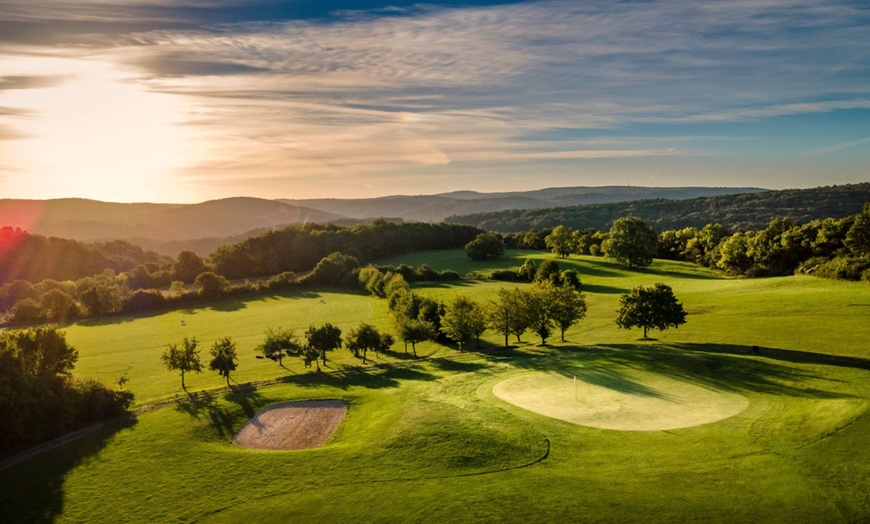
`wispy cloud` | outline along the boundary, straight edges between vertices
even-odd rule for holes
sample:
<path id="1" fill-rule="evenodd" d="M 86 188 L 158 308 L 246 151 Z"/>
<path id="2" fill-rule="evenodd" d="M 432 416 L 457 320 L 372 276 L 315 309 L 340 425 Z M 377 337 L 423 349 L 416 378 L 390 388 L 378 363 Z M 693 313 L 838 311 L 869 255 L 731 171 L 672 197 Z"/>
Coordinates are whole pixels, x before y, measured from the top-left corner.
<path id="1" fill-rule="evenodd" d="M 826 148 L 807 151 L 801 154 L 802 157 L 814 156 L 850 148 L 870 143 L 870 137 L 866 137 L 866 138 L 832 146 Z"/>
<path id="2" fill-rule="evenodd" d="M 484 7 L 447 8 L 409 5 L 390 11 L 344 11 L 334 19 L 245 19 L 231 24 L 231 7 L 252 6 L 258 2 L 141 0 L 123 4 L 107 0 L 0 1 L 0 29 L 14 23 L 57 25 L 44 40 L 56 44 L 63 34 L 70 44 L 49 49 L 13 32 L 0 39 L 0 56 L 45 56 L 57 54 L 111 64 L 142 89 L 177 98 L 185 109 L 173 120 L 193 135 L 197 150 L 172 172 L 193 187 L 213 179 L 233 183 L 323 176 L 352 178 L 388 172 L 424 166 L 460 166 L 473 163 L 525 163 L 532 171 L 539 162 L 703 156 L 721 152 L 716 144 L 685 143 L 667 126 L 762 121 L 787 116 L 870 109 L 870 8 L 858 1 L 758 0 L 615 2 L 544 1 Z M 4 89 L 37 87 L 65 78 L 22 72 L 0 79 L 0 105 Z M 597 132 L 608 144 L 564 139 L 558 133 L 581 130 Z M 660 126 L 651 136 L 630 135 L 632 126 Z M 810 156 L 866 143 L 862 139 L 840 147 L 807 152 Z M 16 122 L 0 113 L 0 124 L 13 129 Z M 553 140 L 526 140 L 533 135 L 552 136 Z"/>

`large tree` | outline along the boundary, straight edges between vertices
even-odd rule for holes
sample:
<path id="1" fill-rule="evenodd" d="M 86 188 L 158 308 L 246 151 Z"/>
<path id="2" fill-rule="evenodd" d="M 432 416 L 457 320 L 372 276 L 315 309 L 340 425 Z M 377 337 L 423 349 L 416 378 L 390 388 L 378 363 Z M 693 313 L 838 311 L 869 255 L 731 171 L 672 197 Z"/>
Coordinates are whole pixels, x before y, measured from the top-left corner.
<path id="1" fill-rule="evenodd" d="M 524 295 L 525 308 L 529 324 L 529 328 L 537 334 L 541 339 L 541 345 L 545 345 L 547 339 L 552 332 L 554 322 L 551 310 L 555 300 L 556 287 L 549 280 L 537 281 L 532 287 L 528 289 Z"/>
<path id="2" fill-rule="evenodd" d="M 236 370 L 238 365 L 238 361 L 236 349 L 236 345 L 230 337 L 224 337 L 215 342 L 210 349 L 210 353 L 213 357 L 209 364 L 209 369 L 217 372 L 226 379 L 227 386 L 230 387 L 230 373 Z"/>
<path id="3" fill-rule="evenodd" d="M 509 335 L 515 334 L 519 343 L 522 334 L 528 329 L 529 321 L 524 298 L 524 291 L 517 288 L 500 288 L 497 292 L 498 300 L 493 303 L 489 310 L 488 318 L 490 327 L 504 336 L 505 347 L 509 347 Z"/>
<path id="4" fill-rule="evenodd" d="M 319 327 L 310 326 L 305 333 L 309 346 L 317 350 L 319 356 L 322 362 L 324 366 L 327 360 L 326 356 L 327 352 L 340 348 L 342 344 L 341 329 L 328 322 Z"/>
<path id="5" fill-rule="evenodd" d="M 185 374 L 191 372 L 200 373 L 202 370 L 202 363 L 200 359 L 200 352 L 198 348 L 198 343 L 195 337 L 190 339 L 184 337 L 181 348 L 171 343 L 163 354 L 161 358 L 168 370 L 172 371 L 176 370 L 180 372 L 183 391 L 186 391 L 185 378 Z"/>
<path id="6" fill-rule="evenodd" d="M 616 260 L 620 263 L 626 265 L 630 268 L 637 267 L 645 267 L 650 265 L 658 249 L 658 237 L 653 229 L 637 217 L 623 217 L 616 220 L 609 233 L 609 237 L 602 245 L 605 255 Z"/>
<path id="7" fill-rule="evenodd" d="M 686 314 L 681 303 L 678 302 L 671 288 L 663 283 L 657 283 L 650 287 L 638 286 L 620 297 L 620 307 L 616 321 L 619 328 L 630 329 L 634 327 L 643 328 L 643 337 L 645 340 L 649 329 L 667 330 L 670 326 L 676 328 L 686 322 Z"/>
<path id="8" fill-rule="evenodd" d="M 486 315 L 481 305 L 465 296 L 458 295 L 445 307 L 445 312 L 441 319 L 441 331 L 450 339 L 457 343 L 459 350 L 463 351 L 465 343 L 472 338 L 477 338 L 479 348 L 479 339 L 486 328 Z"/>
<path id="9" fill-rule="evenodd" d="M 505 244 L 502 236 L 497 233 L 491 232 L 479 234 L 476 238 L 465 245 L 467 256 L 474 260 L 485 260 L 502 256 L 505 251 Z"/>
<path id="10" fill-rule="evenodd" d="M 560 225 L 555 227 L 549 235 L 545 239 L 545 244 L 553 253 L 562 258 L 568 258 L 575 250 L 575 239 L 571 229 L 563 225 Z"/>

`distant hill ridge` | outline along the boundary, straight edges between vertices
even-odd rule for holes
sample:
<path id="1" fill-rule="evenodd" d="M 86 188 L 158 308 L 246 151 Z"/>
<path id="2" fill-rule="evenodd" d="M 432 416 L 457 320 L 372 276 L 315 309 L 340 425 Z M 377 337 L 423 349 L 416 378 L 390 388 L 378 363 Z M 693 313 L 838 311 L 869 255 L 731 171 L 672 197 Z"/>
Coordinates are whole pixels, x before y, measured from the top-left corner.
<path id="1" fill-rule="evenodd" d="M 0 200 L 0 226 L 17 227 L 34 234 L 67 238 L 82 241 L 141 238 L 165 241 L 181 241 L 206 237 L 228 237 L 257 229 L 309 222 L 328 222 L 343 219 L 338 215 L 272 200 L 246 197 L 236 197 L 193 204 L 111 203 L 84 199 L 28 200 Z"/>
<path id="2" fill-rule="evenodd" d="M 643 199 L 686 199 L 718 195 L 754 193 L 766 191 L 766 189 L 746 187 L 734 188 L 689 187 L 578 186 L 574 187 L 555 187 L 528 191 L 483 193 L 465 190 L 439 194 L 406 196 L 400 195 L 359 199 L 284 199 L 280 201 L 356 218 L 397 217 L 407 220 L 432 222 L 444 220 L 448 217 L 475 213 L 546 208 L 602 203 L 633 201 Z"/>
<path id="3" fill-rule="evenodd" d="M 701 227 L 710 223 L 718 223 L 735 230 L 762 230 L 775 218 L 789 218 L 799 223 L 826 218 L 841 218 L 861 212 L 865 203 L 870 202 L 870 182 L 856 184 L 738 194 L 723 195 L 679 200 L 658 198 L 612 203 L 479 213 L 449 217 L 446 222 L 474 226 L 503 233 L 525 231 L 534 228 L 541 229 L 563 225 L 577 229 L 592 228 L 607 231 L 618 217 L 633 215 L 639 217 L 659 231 L 689 227 Z"/>

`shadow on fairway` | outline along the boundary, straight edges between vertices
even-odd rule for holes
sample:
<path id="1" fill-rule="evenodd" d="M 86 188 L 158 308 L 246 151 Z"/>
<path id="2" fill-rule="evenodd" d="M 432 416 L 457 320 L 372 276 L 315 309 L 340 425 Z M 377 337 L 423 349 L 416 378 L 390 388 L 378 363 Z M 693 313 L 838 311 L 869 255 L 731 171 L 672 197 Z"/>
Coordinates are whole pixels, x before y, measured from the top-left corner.
<path id="1" fill-rule="evenodd" d="M 207 391 L 191 393 L 180 399 L 175 405 L 175 410 L 189 415 L 197 420 L 207 421 L 215 436 L 224 439 L 230 439 L 246 420 L 252 417 L 268 403 L 255 387 L 248 385 L 234 387 L 222 397 L 227 401 L 238 405 L 241 409 L 243 416 L 236 410 L 228 406 L 219 404 L 217 396 Z"/>
<path id="2" fill-rule="evenodd" d="M 751 347 L 739 354 L 699 351 L 678 346 L 643 346 L 627 345 L 596 346 L 602 348 L 615 350 L 607 360 L 632 368 L 661 374 L 674 378 L 718 389 L 739 392 L 757 392 L 769 394 L 821 399 L 855 398 L 851 395 L 803 386 L 804 382 L 823 378 L 810 370 L 800 369 L 768 360 L 743 357 L 752 351 Z M 709 348 L 718 347 L 710 343 Z"/>
<path id="3" fill-rule="evenodd" d="M 621 288 L 609 286 L 596 285 L 582 284 L 582 292 L 586 293 L 607 294 L 621 294 L 629 292 L 629 289 L 625 288 Z"/>
<path id="4" fill-rule="evenodd" d="M 737 355 L 750 355 L 795 363 L 827 365 L 860 369 L 870 370 L 870 359 L 855 357 L 834 355 L 797 350 L 781 349 L 755 346 L 757 351 L 751 346 L 730 345 L 722 344 L 701 344 L 686 343 L 671 345 L 684 350 Z"/>
<path id="5" fill-rule="evenodd" d="M 401 385 L 400 381 L 430 381 L 438 379 L 435 375 L 422 370 L 422 366 L 397 366 L 370 362 L 370 364 L 345 367 L 333 372 L 312 373 L 291 377 L 287 377 L 281 382 L 292 382 L 304 387 L 311 387 L 318 388 L 324 386 L 329 386 L 344 390 L 354 386 L 372 389 L 396 388 Z"/>
<path id="6" fill-rule="evenodd" d="M 464 362 L 442 357 L 428 359 L 429 363 L 433 364 L 441 370 L 452 372 L 475 372 L 488 367 L 486 364 L 478 362 Z"/>
<path id="7" fill-rule="evenodd" d="M 64 444 L 55 449 L 33 457 L 0 473 L 0 508 L 3 508 L 2 519 L 4 523 L 18 523 L 52 522 L 64 512 L 64 480 L 68 473 L 82 464 L 97 458 L 102 450 L 113 438 L 116 434 L 137 424 L 137 418 L 130 416 L 107 424 L 91 434 Z"/>
<path id="8" fill-rule="evenodd" d="M 525 355 L 510 361 L 517 368 L 558 373 L 568 378 L 576 377 L 590 383 L 625 393 L 658 396 L 665 392 L 659 392 L 639 383 L 630 376 L 630 370 L 655 373 L 675 379 L 715 389 L 743 393 L 756 392 L 797 397 L 822 399 L 855 398 L 851 395 L 805 386 L 806 381 L 824 379 L 810 370 L 801 369 L 762 358 L 745 358 L 753 353 L 752 347 L 726 346 L 711 344 L 653 345 L 617 344 L 567 348 L 562 346 L 554 358 Z M 845 365 L 867 370 L 868 362 L 862 359 L 762 348 L 758 356 L 768 356 L 788 362 L 835 365 Z"/>

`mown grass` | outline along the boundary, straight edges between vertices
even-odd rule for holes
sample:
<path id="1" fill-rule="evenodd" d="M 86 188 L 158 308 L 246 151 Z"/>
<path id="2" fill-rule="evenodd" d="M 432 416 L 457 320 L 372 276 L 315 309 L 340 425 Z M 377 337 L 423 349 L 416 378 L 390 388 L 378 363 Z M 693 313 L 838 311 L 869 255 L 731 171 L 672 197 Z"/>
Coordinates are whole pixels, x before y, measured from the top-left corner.
<path id="1" fill-rule="evenodd" d="M 241 383 L 277 378 L 277 384 L 225 391 L 216 373 L 189 378 L 190 390 L 210 393 L 151 410 L 0 473 L 0 506 L 10 521 L 107 522 L 309 522 L 602 521 L 857 522 L 870 520 L 870 328 L 867 323 L 870 286 L 797 277 L 756 280 L 729 279 L 692 266 L 659 261 L 644 271 L 624 271 L 601 259 L 574 257 L 559 264 L 578 269 L 589 303 L 588 318 L 567 332 L 567 342 L 541 347 L 530 333 L 511 348 L 501 348 L 499 335 L 486 336 L 483 349 L 463 353 L 428 342 L 417 348 L 423 359 L 406 359 L 399 346 L 364 367 L 344 349 L 333 353 L 328 371 L 318 376 L 291 359 L 284 370 L 274 362 L 254 359 L 254 349 L 267 326 L 293 327 L 301 334 L 309 324 L 330 321 L 345 328 L 364 320 L 389 328 L 384 300 L 324 290 L 216 304 L 184 313 L 186 326 L 180 326 L 180 312 L 67 327 L 68 337 L 81 352 L 79 371 L 109 378 L 129 368 L 130 387 L 144 403 L 172 396 L 179 378 L 163 369 L 158 358 L 166 344 L 194 335 L 207 345 L 222 335 L 236 338 L 243 358 L 236 379 Z M 500 380 L 526 372 L 599 373 L 610 387 L 643 395 L 619 369 L 636 369 L 746 396 L 750 406 L 739 415 L 714 423 L 672 431 L 622 432 L 577 426 L 527 411 L 497 399 L 490 390 Z M 235 448 L 230 438 L 257 409 L 283 400 L 339 398 L 348 404 L 348 416 L 324 448 L 296 452 L 261 452 Z M 658 281 L 670 284 L 689 312 L 687 325 L 655 335 L 659 341 L 638 341 L 641 332 L 618 330 L 613 322 L 619 291 Z M 419 286 L 419 292 L 446 299 L 459 291 L 479 300 L 491 299 L 502 284 L 483 281 Z M 396 261 L 464 272 L 464 253 L 457 251 L 421 254 Z M 508 260 L 483 266 L 517 267 L 527 252 L 511 252 Z"/>

